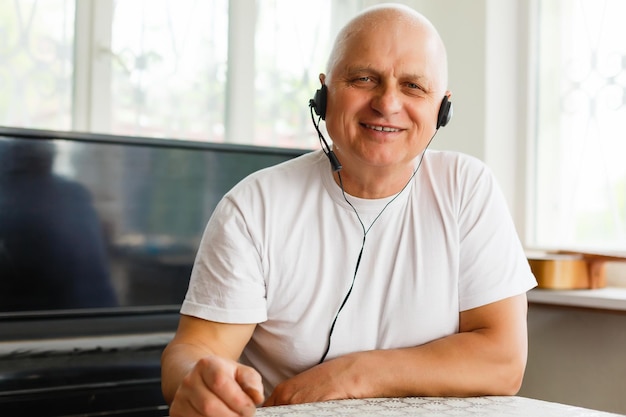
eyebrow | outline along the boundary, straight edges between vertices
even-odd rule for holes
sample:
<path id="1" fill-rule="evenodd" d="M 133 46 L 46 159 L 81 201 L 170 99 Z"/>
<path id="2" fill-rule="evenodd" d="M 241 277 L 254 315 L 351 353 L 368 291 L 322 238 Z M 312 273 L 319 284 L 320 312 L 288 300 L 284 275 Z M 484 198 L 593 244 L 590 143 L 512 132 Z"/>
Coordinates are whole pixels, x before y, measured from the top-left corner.
<path id="1" fill-rule="evenodd" d="M 356 66 L 352 67 L 347 67 L 345 73 L 351 75 L 361 73 L 372 73 L 377 74 L 381 72 L 372 67 L 366 66 Z M 409 79 L 413 80 L 422 81 L 430 84 L 428 77 L 418 73 L 406 73 L 395 78 L 402 79 Z"/>
<path id="2" fill-rule="evenodd" d="M 424 87 L 428 91 L 433 90 L 433 82 L 427 77 L 419 73 L 405 73 L 396 78 L 400 80 L 409 80 L 418 83 Z M 377 74 L 381 72 L 369 66 L 354 66 L 352 67 L 347 67 L 345 71 L 344 75 L 351 76 L 359 74 Z"/>

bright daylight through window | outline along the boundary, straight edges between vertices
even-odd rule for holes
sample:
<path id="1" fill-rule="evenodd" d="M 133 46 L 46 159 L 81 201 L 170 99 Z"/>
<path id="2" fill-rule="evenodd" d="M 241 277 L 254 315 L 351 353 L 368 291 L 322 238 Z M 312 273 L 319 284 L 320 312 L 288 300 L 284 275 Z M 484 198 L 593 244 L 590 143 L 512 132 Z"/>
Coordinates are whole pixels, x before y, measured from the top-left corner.
<path id="1" fill-rule="evenodd" d="M 0 58 L 3 63 L 0 73 L 0 125 L 211 141 L 305 148 L 319 147 L 311 128 L 307 102 L 318 85 L 317 74 L 324 69 L 329 45 L 339 24 L 362 5 L 361 0 L 329 1 L 262 0 L 246 2 L 177 0 L 21 0 L 0 2 Z M 534 200 L 531 205 L 527 246 L 537 248 L 560 248 L 626 252 L 626 24 L 626 3 L 622 0 L 533 0 L 538 6 L 536 141 L 534 162 Z"/>
<path id="2" fill-rule="evenodd" d="M 319 84 L 317 76 L 323 69 L 332 37 L 331 18 L 346 8 L 344 3 L 339 9 L 328 0 L 309 2 L 274 0 L 231 2 L 227 0 L 109 0 L 87 1 L 65 0 L 0 1 L 0 32 L 4 38 L 0 45 L 0 57 L 3 63 L 1 82 L 5 93 L 0 100 L 0 125 L 48 129 L 81 130 L 102 133 L 305 148 L 318 146 L 308 115 L 308 100 Z M 228 131 L 245 125 L 244 133 Z M 251 60 L 242 63 L 235 60 L 242 56 Z M 232 92 L 244 88 L 238 95 Z"/>
<path id="3" fill-rule="evenodd" d="M 626 14 L 626 2 L 619 0 L 541 0 L 539 10 L 540 34 L 538 43 L 539 51 L 536 162 L 535 185 L 536 191 L 533 246 L 545 248 L 562 248 L 598 251 L 626 251 L 626 26 L 623 21 Z"/>

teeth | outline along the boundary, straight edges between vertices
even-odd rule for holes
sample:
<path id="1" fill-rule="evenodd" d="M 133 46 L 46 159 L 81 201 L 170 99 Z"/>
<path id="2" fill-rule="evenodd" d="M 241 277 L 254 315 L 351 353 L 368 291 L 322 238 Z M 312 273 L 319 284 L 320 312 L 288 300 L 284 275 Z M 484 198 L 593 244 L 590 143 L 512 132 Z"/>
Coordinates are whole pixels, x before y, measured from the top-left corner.
<path id="1" fill-rule="evenodd" d="M 379 126 L 368 125 L 366 124 L 365 126 L 370 129 L 372 129 L 378 131 L 391 132 L 395 132 L 400 131 L 400 129 L 387 127 Z"/>

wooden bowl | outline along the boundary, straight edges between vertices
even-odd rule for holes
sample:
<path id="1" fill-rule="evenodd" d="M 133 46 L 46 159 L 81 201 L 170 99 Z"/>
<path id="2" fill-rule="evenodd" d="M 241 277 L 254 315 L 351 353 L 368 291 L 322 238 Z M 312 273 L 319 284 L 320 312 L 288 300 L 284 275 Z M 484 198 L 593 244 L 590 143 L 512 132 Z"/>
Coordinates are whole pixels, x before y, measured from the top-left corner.
<path id="1" fill-rule="evenodd" d="M 604 263 L 591 262 L 585 258 L 582 254 L 563 254 L 547 253 L 547 254 L 535 256 L 529 256 L 528 259 L 531 269 L 537 280 L 539 288 L 558 289 L 583 289 L 600 288 L 605 286 L 606 282 L 604 270 Z"/>

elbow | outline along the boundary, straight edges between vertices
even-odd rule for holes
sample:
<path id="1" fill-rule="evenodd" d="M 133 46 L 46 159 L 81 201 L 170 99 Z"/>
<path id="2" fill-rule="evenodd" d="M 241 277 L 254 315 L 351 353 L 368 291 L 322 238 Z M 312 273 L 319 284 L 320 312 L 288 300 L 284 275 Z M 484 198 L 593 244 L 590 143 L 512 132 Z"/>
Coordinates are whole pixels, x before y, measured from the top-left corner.
<path id="1" fill-rule="evenodd" d="M 166 403 L 170 406 L 174 398 L 178 387 L 171 375 L 173 371 L 172 370 L 171 358 L 170 353 L 171 348 L 169 344 L 164 350 L 161 357 L 161 389 L 163 397 Z"/>
<path id="2" fill-rule="evenodd" d="M 493 367 L 492 380 L 491 386 L 492 390 L 491 395 L 495 395 L 508 396 L 517 395 L 522 387 L 528 356 L 528 344 L 526 339 L 519 340 L 515 343 L 506 345 L 499 352 L 494 354 L 494 359 L 491 363 Z"/>
<path id="3" fill-rule="evenodd" d="M 513 360 L 506 364 L 500 366 L 494 379 L 493 380 L 492 389 L 489 395 L 509 396 L 516 395 L 520 390 L 522 386 L 526 364 L 526 357 Z"/>
<path id="4" fill-rule="evenodd" d="M 522 387 L 525 372 L 526 362 L 525 360 L 516 366 L 514 370 L 512 370 L 509 379 L 509 383 L 508 388 L 509 390 L 508 395 L 515 395 L 519 392 Z"/>
<path id="5" fill-rule="evenodd" d="M 496 393 L 496 395 L 505 396 L 512 396 L 517 394 L 520 390 L 522 385 L 523 379 L 523 372 L 509 375 L 503 382 L 500 388 L 500 392 Z"/>
<path id="6" fill-rule="evenodd" d="M 523 372 L 519 372 L 518 370 L 507 368 L 507 370 L 500 370 L 497 375 L 492 376 L 489 380 L 484 380 L 480 387 L 476 386 L 470 388 L 467 395 L 474 396 L 514 396 L 520 391 L 523 379 Z"/>
<path id="7" fill-rule="evenodd" d="M 174 396 L 174 391 L 171 386 L 166 375 L 163 365 L 161 367 L 161 390 L 163 398 L 168 406 L 172 403 Z"/>
<path id="8" fill-rule="evenodd" d="M 470 387 L 470 394 L 474 396 L 510 396 L 517 395 L 521 388 L 523 382 L 527 359 L 526 349 L 516 349 L 498 353 L 491 352 L 490 359 L 486 361 L 477 369 L 475 369 L 475 375 L 479 377 L 473 381 L 477 384 L 471 389 Z"/>

